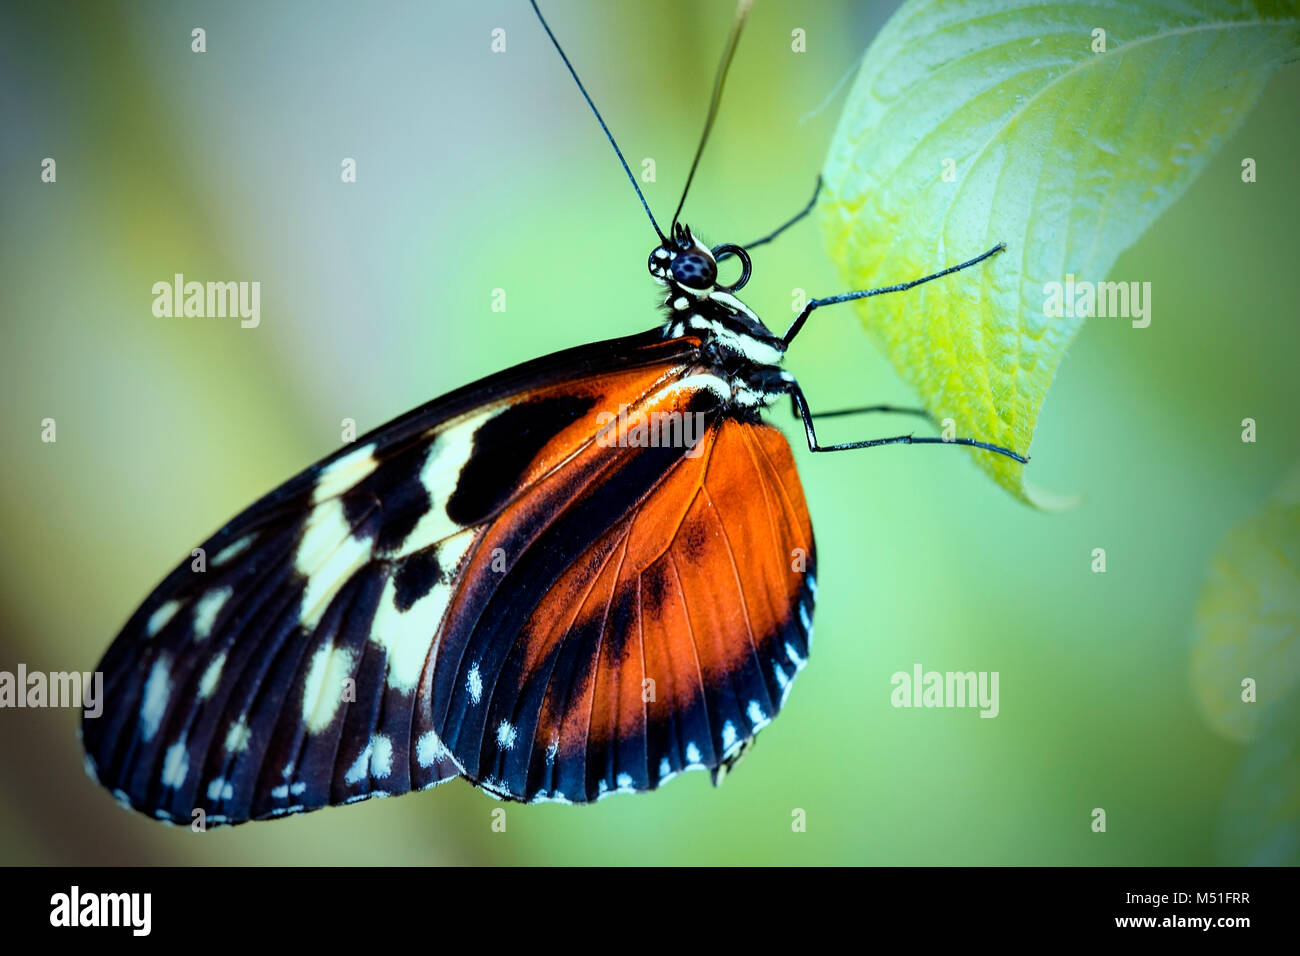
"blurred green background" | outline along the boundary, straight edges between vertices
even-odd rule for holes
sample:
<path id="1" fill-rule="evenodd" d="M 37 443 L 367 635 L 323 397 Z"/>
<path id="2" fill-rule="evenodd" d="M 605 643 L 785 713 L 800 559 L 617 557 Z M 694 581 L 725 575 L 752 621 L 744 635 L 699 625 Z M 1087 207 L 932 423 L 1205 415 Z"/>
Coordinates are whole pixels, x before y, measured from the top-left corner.
<path id="1" fill-rule="evenodd" d="M 4 318 L 0 669 L 88 670 L 161 575 L 234 512 L 339 444 L 343 417 L 365 430 L 457 385 L 539 354 L 658 323 L 645 261 L 654 238 L 608 146 L 525 2 L 6 5 L 0 16 L 3 192 L 0 202 L 0 305 Z M 0 711 L 0 863 L 588 863 L 1201 864 L 1215 861 L 1225 799 L 1244 754 L 1205 726 L 1189 691 L 1188 651 L 1195 600 L 1222 534 L 1258 508 L 1300 453 L 1296 371 L 1299 68 L 1274 76 L 1263 101 L 1184 198 L 1118 263 L 1113 278 L 1153 283 L 1151 327 L 1104 319 L 1087 325 L 1061 368 L 1032 449 L 1036 484 L 1085 496 L 1072 512 L 1045 516 L 1014 502 L 953 449 L 892 448 L 811 459 L 782 408 L 775 417 L 792 437 L 819 538 L 816 648 L 783 713 L 721 789 L 692 773 L 657 792 L 583 807 L 509 805 L 506 833 L 491 832 L 492 800 L 459 780 L 426 793 L 198 835 L 123 811 L 83 774 L 74 710 Z M 891 4 L 759 1 L 737 55 L 719 122 L 684 217 L 710 241 L 746 242 L 803 206 L 825 153 L 843 95 L 810 119 L 889 14 Z M 658 177 L 645 191 L 661 219 L 670 216 L 689 162 L 733 3 L 547 1 L 544 9 L 635 169 L 652 156 Z M 788 358 L 815 408 L 912 399 L 847 310 L 819 312 Z M 796 287 L 815 295 L 843 291 L 811 220 L 756 254 L 746 302 L 783 328 Z M 150 286 L 178 272 L 199 280 L 260 280 L 262 326 L 243 330 L 236 319 L 155 319 Z M 890 675 L 919 663 L 926 669 L 1000 671 L 1001 711 L 892 709 Z M 824 440 L 887 433 L 887 420 L 832 421 Z M 1258 444 L 1240 442 L 1241 418 L 1259 422 Z M 1257 159 L 1258 183 L 1240 182 L 1241 157 Z M 358 182 L 340 183 L 342 158 L 357 159 Z M 57 184 L 39 181 L 45 156 L 57 159 Z M 1092 573 L 1092 548 L 1107 548 L 1107 574 Z M 57 419 L 58 443 L 40 442 L 44 417 Z M 207 29 L 207 53 L 190 52 L 194 26 Z M 1107 810 L 1107 833 L 1090 831 L 1092 808 Z M 792 29 L 806 30 L 807 53 L 791 52 Z M 506 30 L 506 53 L 490 52 L 495 27 Z M 791 832 L 793 809 L 806 810 L 807 832 Z M 507 290 L 507 311 L 491 311 L 495 288 Z"/>

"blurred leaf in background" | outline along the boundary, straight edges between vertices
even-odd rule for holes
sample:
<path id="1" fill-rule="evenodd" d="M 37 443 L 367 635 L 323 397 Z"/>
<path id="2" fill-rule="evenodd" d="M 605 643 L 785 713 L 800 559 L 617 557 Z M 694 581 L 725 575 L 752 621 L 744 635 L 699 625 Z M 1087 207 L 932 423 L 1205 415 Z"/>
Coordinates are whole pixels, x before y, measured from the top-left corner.
<path id="1" fill-rule="evenodd" d="M 1225 796 L 1220 854 L 1225 863 L 1236 865 L 1300 865 L 1300 694 L 1300 467 L 1299 463 L 1265 505 L 1230 531 L 1213 561 L 1197 608 L 1191 670 L 1192 688 L 1204 717 L 1216 732 L 1232 740 L 1251 744 Z"/>
<path id="2" fill-rule="evenodd" d="M 1224 801 L 1222 830 L 1218 849 L 1220 861 L 1231 865 L 1300 866 L 1300 736 L 1295 732 L 1300 723 L 1300 694 L 1292 693 L 1288 698 L 1262 712 L 1260 737 L 1246 753 L 1237 774 L 1229 786 Z"/>
<path id="3" fill-rule="evenodd" d="M 1299 464 L 1259 511 L 1239 524 L 1227 536 L 1212 564 L 1196 610 L 1196 630 L 1192 654 L 1192 686 L 1199 705 L 1212 729 L 1229 739 L 1242 743 L 1256 739 L 1266 711 L 1281 706 L 1290 697 L 1300 693 L 1300 468 Z M 1255 687 L 1243 688 L 1248 679 Z"/>
<path id="4" fill-rule="evenodd" d="M 830 249 L 852 290 L 909 280 L 972 257 L 1002 241 L 1008 249 L 993 261 L 903 295 L 860 301 L 860 317 L 899 372 L 918 392 L 937 419 L 953 418 L 956 432 L 1027 453 L 1045 394 L 1092 300 L 1099 316 L 1108 305 L 1140 329 L 1151 321 L 1149 284 L 1111 293 L 1085 292 L 1082 284 L 1107 280 L 1117 259 L 1187 188 L 1257 100 L 1272 70 L 1300 54 L 1300 9 L 1295 0 L 1226 0 L 1050 3 L 1037 0 L 914 0 L 901 6 L 868 48 L 827 157 L 821 214 Z M 1023 466 L 1004 457 L 975 453 L 978 465 L 1015 496 L 1043 506 L 1060 501 L 1025 483 Z"/>

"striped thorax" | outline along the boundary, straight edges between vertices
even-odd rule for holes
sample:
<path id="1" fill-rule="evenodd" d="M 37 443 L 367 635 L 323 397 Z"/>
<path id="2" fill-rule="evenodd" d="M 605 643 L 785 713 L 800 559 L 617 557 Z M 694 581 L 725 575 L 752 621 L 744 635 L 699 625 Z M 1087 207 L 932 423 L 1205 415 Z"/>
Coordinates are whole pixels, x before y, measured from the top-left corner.
<path id="1" fill-rule="evenodd" d="M 701 361 L 707 371 L 731 383 L 731 401 L 738 410 L 762 408 L 788 392 L 789 375 L 780 370 L 786 347 L 781 338 L 769 330 L 758 316 L 733 294 L 749 277 L 749 261 L 743 250 L 731 245 L 712 250 L 695 238 L 688 227 L 677 225 L 672 236 L 654 249 L 647 264 L 651 275 L 668 289 L 664 304 L 667 314 L 662 330 L 666 339 L 690 335 L 702 338 Z M 741 256 L 745 268 L 738 281 L 726 287 L 718 284 L 717 252 L 724 249 Z"/>

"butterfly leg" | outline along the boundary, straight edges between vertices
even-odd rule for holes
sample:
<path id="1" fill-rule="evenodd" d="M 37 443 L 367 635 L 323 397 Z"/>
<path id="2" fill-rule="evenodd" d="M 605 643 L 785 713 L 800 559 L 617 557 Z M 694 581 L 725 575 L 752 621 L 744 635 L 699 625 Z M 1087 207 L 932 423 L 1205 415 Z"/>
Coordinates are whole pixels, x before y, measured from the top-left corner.
<path id="1" fill-rule="evenodd" d="M 934 420 L 928 410 L 921 408 L 902 407 L 885 404 L 880 404 L 847 409 L 812 413 L 813 418 L 821 418 L 840 417 L 859 414 L 876 413 L 886 413 L 910 415 L 922 418 L 934 424 Z M 801 417 L 798 406 L 792 395 L 791 400 L 792 415 L 797 418 Z"/>
<path id="2" fill-rule="evenodd" d="M 961 438 L 915 437 L 909 434 L 883 438 L 827 445 L 820 444 L 815 433 L 812 414 L 809 410 L 806 399 L 799 386 L 791 384 L 790 393 L 799 417 L 803 422 L 810 452 L 829 452 L 881 446 L 895 444 L 942 444 L 975 447 L 1009 457 L 1020 463 L 1026 463 L 1028 459 L 1008 449 L 975 439 Z"/>
<path id="3" fill-rule="evenodd" d="M 907 290 L 936 279 L 970 267 L 1002 251 L 1006 248 L 1004 243 L 1000 243 L 978 256 L 966 261 L 912 281 L 874 289 L 851 292 L 823 298 L 809 300 L 803 309 L 783 336 L 784 344 L 788 346 L 801 329 L 813 311 L 822 306 L 861 299 L 881 294 Z"/>

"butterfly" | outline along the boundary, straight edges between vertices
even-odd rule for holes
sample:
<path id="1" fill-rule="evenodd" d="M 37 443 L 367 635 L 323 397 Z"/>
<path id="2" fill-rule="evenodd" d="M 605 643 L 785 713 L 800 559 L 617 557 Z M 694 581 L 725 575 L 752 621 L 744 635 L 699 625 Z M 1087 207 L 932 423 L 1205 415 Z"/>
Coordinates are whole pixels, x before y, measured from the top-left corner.
<path id="1" fill-rule="evenodd" d="M 662 232 L 603 119 L 535 3 L 534 10 L 620 159 L 658 236 L 647 269 L 663 290 L 664 320 L 646 332 L 571 348 L 495 374 L 429 402 L 347 445 L 266 495 L 219 530 L 162 582 L 126 623 L 98 666 L 105 679 L 103 715 L 81 723 L 87 770 L 124 805 L 167 822 L 235 824 L 428 788 L 460 776 L 502 800 L 588 803 L 613 793 L 652 791 L 683 771 L 707 769 L 718 782 L 781 709 L 809 654 L 816 593 L 816 553 L 809 511 L 787 440 L 762 414 L 788 398 L 813 452 L 939 441 L 1022 457 L 975 439 L 889 438 L 822 446 L 803 392 L 781 360 L 815 308 L 926 283 L 986 259 L 1002 248 L 909 283 L 810 301 L 784 334 L 773 333 L 735 294 L 752 274 L 751 250 L 806 216 L 814 201 L 774 233 L 748 245 L 706 246 L 678 219 L 715 116 L 748 3 L 742 2 L 717 74 L 705 128 L 669 231 Z M 718 265 L 733 256 L 742 266 L 739 279 L 722 285 Z"/>

